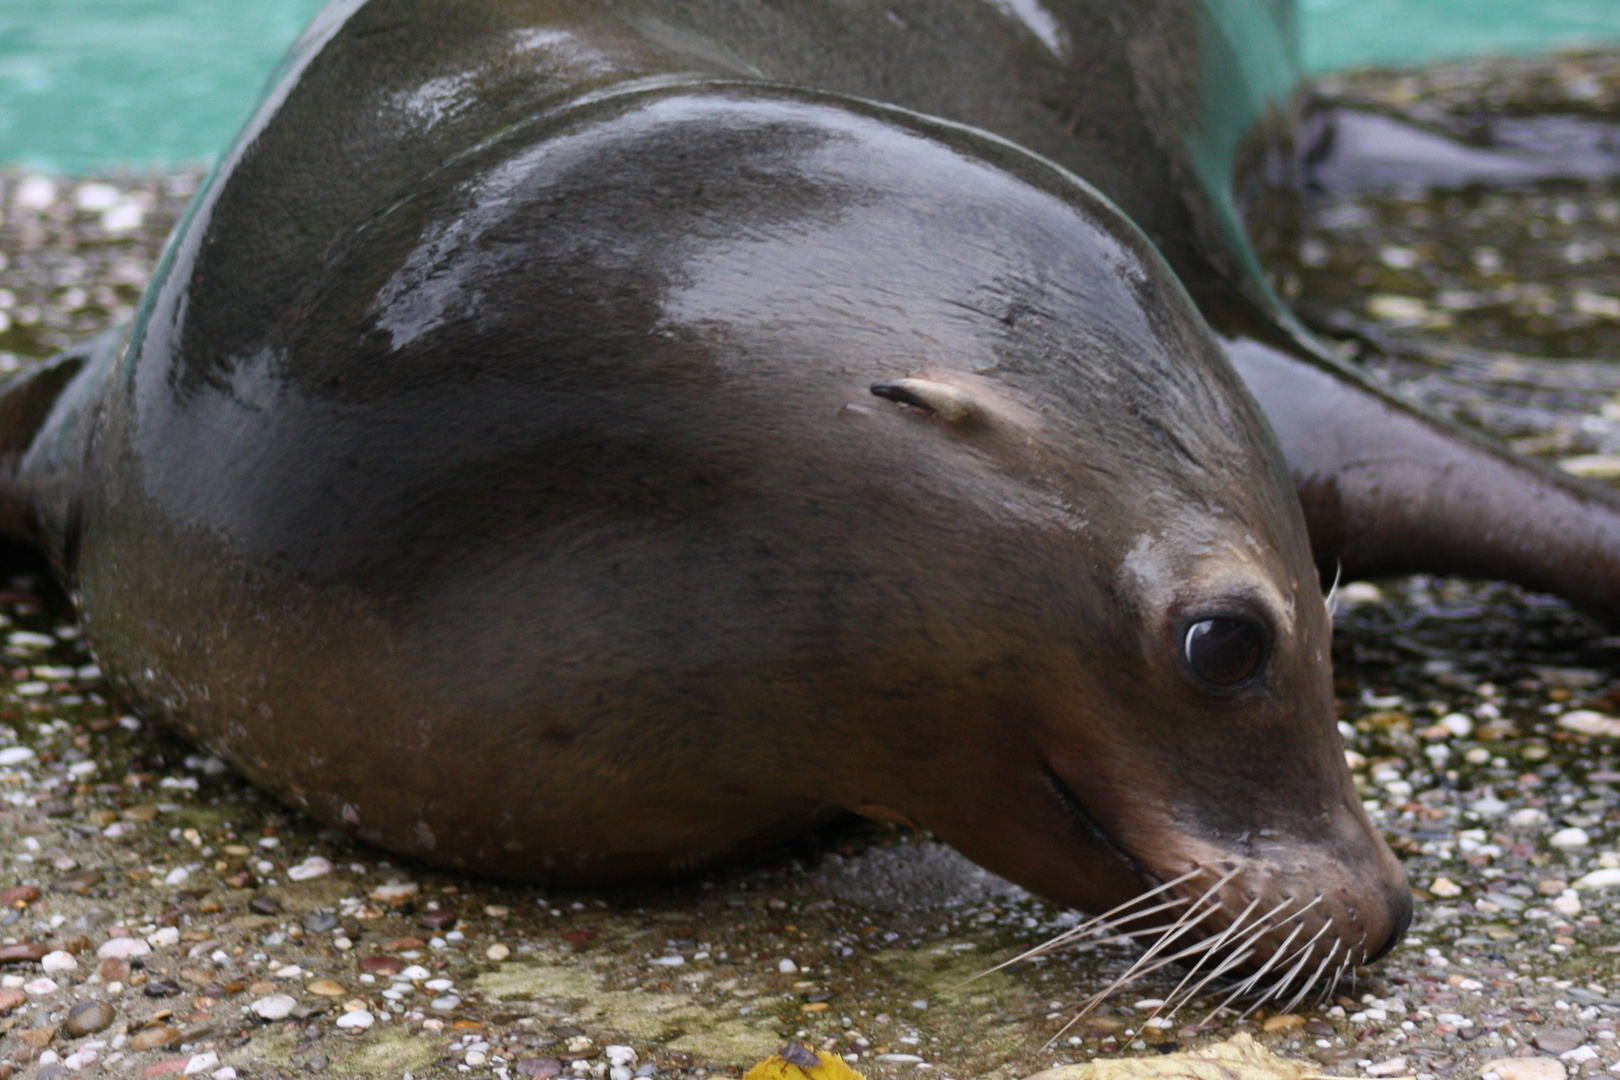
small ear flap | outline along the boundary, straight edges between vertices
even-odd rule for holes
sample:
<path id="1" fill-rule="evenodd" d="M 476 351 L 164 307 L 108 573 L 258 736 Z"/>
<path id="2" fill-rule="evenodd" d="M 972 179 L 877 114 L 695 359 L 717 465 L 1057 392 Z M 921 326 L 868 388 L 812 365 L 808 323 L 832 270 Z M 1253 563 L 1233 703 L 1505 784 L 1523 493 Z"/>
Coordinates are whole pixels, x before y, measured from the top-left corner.
<path id="1" fill-rule="evenodd" d="M 879 397 L 925 410 L 952 424 L 964 424 L 980 418 L 983 414 L 983 405 L 968 391 L 955 385 L 925 379 L 908 378 L 875 383 L 870 386 L 870 393 Z"/>

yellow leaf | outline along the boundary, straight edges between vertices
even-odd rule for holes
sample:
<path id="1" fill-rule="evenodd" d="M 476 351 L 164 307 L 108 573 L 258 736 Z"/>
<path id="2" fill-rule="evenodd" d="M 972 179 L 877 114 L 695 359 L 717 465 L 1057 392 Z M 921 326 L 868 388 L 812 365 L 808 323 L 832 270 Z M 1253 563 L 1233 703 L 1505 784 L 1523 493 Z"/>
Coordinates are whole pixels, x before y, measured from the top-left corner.
<path id="1" fill-rule="evenodd" d="M 743 1080 L 866 1080 L 862 1075 L 854 1071 L 837 1055 L 821 1052 L 800 1043 L 788 1043 L 774 1055 L 749 1070 Z M 810 1065 L 812 1058 L 816 1063 Z"/>

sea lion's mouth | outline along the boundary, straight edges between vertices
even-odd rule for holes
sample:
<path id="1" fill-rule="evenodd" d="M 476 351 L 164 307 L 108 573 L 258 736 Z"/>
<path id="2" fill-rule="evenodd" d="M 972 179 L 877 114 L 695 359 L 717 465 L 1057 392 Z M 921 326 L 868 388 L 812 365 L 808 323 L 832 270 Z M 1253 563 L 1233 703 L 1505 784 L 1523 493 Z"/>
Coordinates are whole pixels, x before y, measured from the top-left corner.
<path id="1" fill-rule="evenodd" d="M 1140 881 L 1150 888 L 1160 883 L 1155 876 L 1145 871 L 1143 866 L 1099 825 L 1078 796 L 1049 764 L 1043 761 L 1041 769 L 1047 785 L 1063 808 L 1066 814 L 1073 820 L 1088 839 L 1111 852 L 1131 869 Z"/>

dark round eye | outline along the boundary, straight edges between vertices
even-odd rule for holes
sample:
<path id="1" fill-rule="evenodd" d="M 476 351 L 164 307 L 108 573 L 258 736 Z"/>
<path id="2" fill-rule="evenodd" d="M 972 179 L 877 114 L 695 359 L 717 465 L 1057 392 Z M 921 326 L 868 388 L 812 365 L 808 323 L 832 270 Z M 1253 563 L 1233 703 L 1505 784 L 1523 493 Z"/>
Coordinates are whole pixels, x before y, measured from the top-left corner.
<path id="1" fill-rule="evenodd" d="M 1265 656 L 1266 636 L 1261 628 L 1248 620 L 1230 617 L 1212 617 L 1195 621 L 1188 626 L 1184 642 L 1185 657 L 1189 668 L 1198 679 L 1219 689 L 1233 689 L 1253 677 L 1259 669 Z"/>

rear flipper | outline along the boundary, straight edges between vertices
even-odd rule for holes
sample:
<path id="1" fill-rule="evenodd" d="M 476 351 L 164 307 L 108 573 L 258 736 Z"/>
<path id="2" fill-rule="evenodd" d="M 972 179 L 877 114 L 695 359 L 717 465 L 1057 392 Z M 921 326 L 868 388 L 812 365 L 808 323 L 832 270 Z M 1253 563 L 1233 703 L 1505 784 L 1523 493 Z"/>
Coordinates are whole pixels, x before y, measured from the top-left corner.
<path id="1" fill-rule="evenodd" d="M 1265 411 L 1288 461 L 1304 510 L 1316 562 L 1326 578 L 1340 571 L 1347 577 L 1413 572 L 1434 572 L 1503 580 L 1562 596 L 1574 606 L 1613 623 L 1620 623 L 1620 492 L 1555 471 L 1443 419 L 1422 413 L 1385 393 L 1348 366 L 1325 356 L 1312 356 L 1303 344 L 1293 348 L 1245 337 L 1226 339 L 1228 354 Z"/>
<path id="2" fill-rule="evenodd" d="M 0 536 L 42 548 L 59 572 L 70 578 L 83 467 L 106 379 L 127 341 L 127 328 L 107 332 L 14 375 L 0 387 Z"/>

